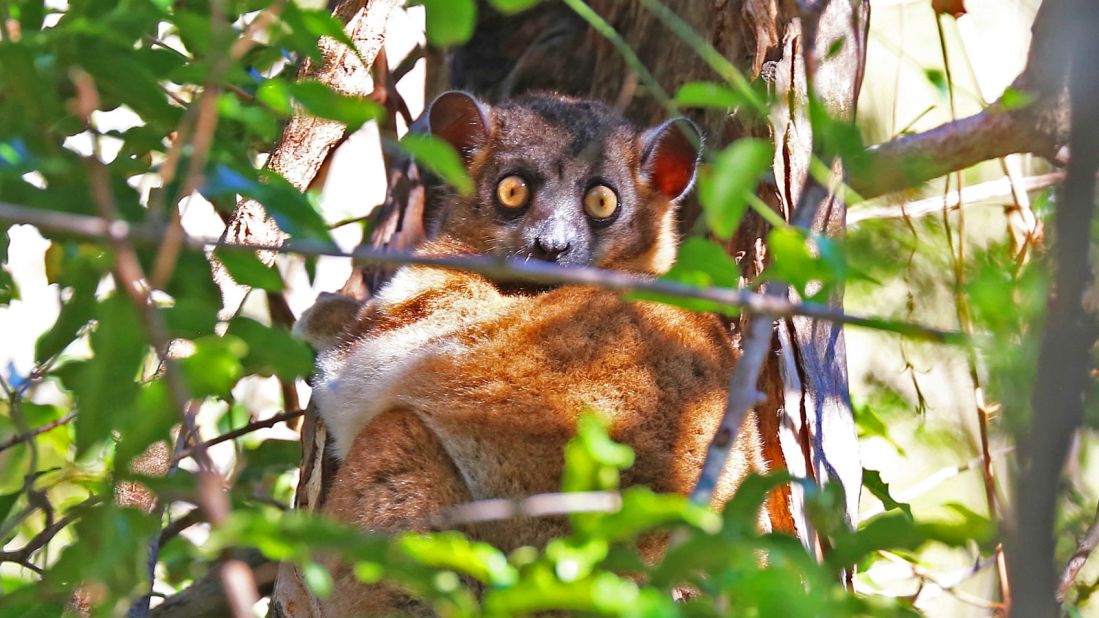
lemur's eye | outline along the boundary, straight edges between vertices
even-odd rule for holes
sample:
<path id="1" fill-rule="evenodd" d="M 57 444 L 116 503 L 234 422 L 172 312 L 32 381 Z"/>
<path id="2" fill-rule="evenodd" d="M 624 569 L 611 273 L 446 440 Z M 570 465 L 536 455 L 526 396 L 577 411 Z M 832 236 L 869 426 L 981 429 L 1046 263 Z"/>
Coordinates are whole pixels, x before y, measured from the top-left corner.
<path id="1" fill-rule="evenodd" d="M 588 190 L 584 197 L 583 202 L 584 208 L 587 214 L 592 218 L 598 220 L 603 220 L 612 216 L 616 211 L 618 207 L 618 200 L 617 196 L 613 190 L 605 185 L 595 185 Z"/>
<path id="2" fill-rule="evenodd" d="M 499 203 L 504 207 L 510 209 L 518 209 L 526 206 L 530 198 L 530 190 L 526 181 L 521 177 L 517 175 L 510 175 L 499 181 L 496 192 Z"/>

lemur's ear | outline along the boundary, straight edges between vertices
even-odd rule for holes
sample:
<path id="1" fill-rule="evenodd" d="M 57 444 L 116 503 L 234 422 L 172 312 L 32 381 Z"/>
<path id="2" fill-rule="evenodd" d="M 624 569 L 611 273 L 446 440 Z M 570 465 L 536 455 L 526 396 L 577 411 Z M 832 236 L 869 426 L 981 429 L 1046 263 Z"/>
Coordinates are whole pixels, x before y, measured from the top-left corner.
<path id="1" fill-rule="evenodd" d="M 429 129 L 432 134 L 450 143 L 463 157 L 467 163 L 471 160 L 473 152 L 488 141 L 491 125 L 488 107 L 469 94 L 461 91 L 448 91 L 438 96 L 431 104 L 428 115 Z"/>
<path id="2" fill-rule="evenodd" d="M 642 154 L 642 172 L 653 188 L 672 200 L 676 200 L 681 197 L 690 189 L 693 182 L 702 146 L 702 138 L 696 126 L 687 118 L 675 118 L 646 131 L 641 138 Z"/>

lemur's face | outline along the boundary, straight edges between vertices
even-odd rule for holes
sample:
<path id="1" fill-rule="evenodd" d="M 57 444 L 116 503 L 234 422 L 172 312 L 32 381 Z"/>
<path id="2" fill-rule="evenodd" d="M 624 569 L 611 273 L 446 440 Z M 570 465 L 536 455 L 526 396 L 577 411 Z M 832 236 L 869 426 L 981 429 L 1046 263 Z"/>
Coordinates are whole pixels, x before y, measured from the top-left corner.
<path id="1" fill-rule="evenodd" d="M 455 199 L 447 213 L 440 233 L 461 241 L 486 254 L 553 261 L 565 266 L 588 265 L 647 273 L 661 273 L 669 269 L 675 253 L 674 204 L 691 186 L 698 157 L 698 133 L 687 120 L 673 121 L 645 132 L 639 131 L 602 104 L 554 97 L 537 97 L 508 102 L 490 108 L 464 93 L 452 92 L 440 96 L 429 110 L 432 132 L 453 144 L 464 155 L 476 187 L 473 196 Z"/>

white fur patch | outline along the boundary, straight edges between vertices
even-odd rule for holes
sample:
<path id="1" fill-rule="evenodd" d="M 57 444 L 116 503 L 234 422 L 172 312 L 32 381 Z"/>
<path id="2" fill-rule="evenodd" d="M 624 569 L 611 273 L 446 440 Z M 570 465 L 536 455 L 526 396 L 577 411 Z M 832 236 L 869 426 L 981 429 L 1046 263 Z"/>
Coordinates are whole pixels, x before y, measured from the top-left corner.
<path id="1" fill-rule="evenodd" d="M 437 324 L 418 323 L 362 341 L 349 353 L 327 352 L 318 357 L 318 381 L 313 390 L 318 409 L 333 442 L 333 452 L 341 461 L 345 459 L 355 437 L 377 415 L 392 407 L 397 401 L 400 393 L 394 392 L 408 372 L 415 371 L 420 362 L 434 354 L 460 352 L 460 345 L 439 338 L 455 330 L 442 328 Z"/>
<path id="2" fill-rule="evenodd" d="M 422 362 L 436 355 L 463 353 L 464 347 L 451 336 L 488 317 L 496 315 L 497 305 L 473 297 L 463 298 L 459 292 L 449 305 L 407 326 L 375 335 L 369 335 L 353 343 L 350 350 L 340 348 L 327 350 L 318 356 L 317 379 L 313 393 L 319 412 L 327 427 L 336 458 L 345 459 L 356 436 L 378 414 L 401 404 L 401 387 Z M 418 267 L 401 268 L 387 285 L 369 302 L 384 306 L 405 303 L 430 290 L 445 288 L 451 274 L 437 269 Z"/>

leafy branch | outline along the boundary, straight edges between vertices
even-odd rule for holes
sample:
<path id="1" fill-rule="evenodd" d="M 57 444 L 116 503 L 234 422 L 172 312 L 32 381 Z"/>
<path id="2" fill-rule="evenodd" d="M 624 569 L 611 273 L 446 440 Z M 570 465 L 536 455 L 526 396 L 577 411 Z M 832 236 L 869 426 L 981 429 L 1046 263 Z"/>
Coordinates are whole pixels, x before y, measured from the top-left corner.
<path id="1" fill-rule="evenodd" d="M 669 280 L 653 279 L 618 271 L 584 267 L 562 267 L 549 263 L 482 256 L 436 257 L 377 249 L 366 245 L 349 252 L 328 243 L 306 240 L 290 240 L 278 245 L 246 244 L 200 238 L 184 235 L 181 240 L 183 246 L 195 250 L 226 250 L 248 252 L 261 252 L 349 258 L 358 263 L 381 265 L 401 265 L 408 264 L 459 269 L 506 281 L 519 280 L 542 284 L 569 284 L 592 285 L 622 292 L 645 292 L 673 298 L 705 300 L 729 307 L 739 307 L 749 312 L 776 317 L 799 315 L 876 329 L 927 340 L 953 344 L 963 343 L 966 339 L 956 332 L 885 319 L 848 314 L 836 308 L 809 302 L 795 302 L 783 297 L 756 293 L 749 290 L 717 287 L 700 288 Z M 44 230 L 100 241 L 124 240 L 153 245 L 161 242 L 161 232 L 156 226 L 132 225 L 119 220 L 111 221 L 104 218 L 49 211 L 0 202 L 0 221 L 33 225 Z"/>

